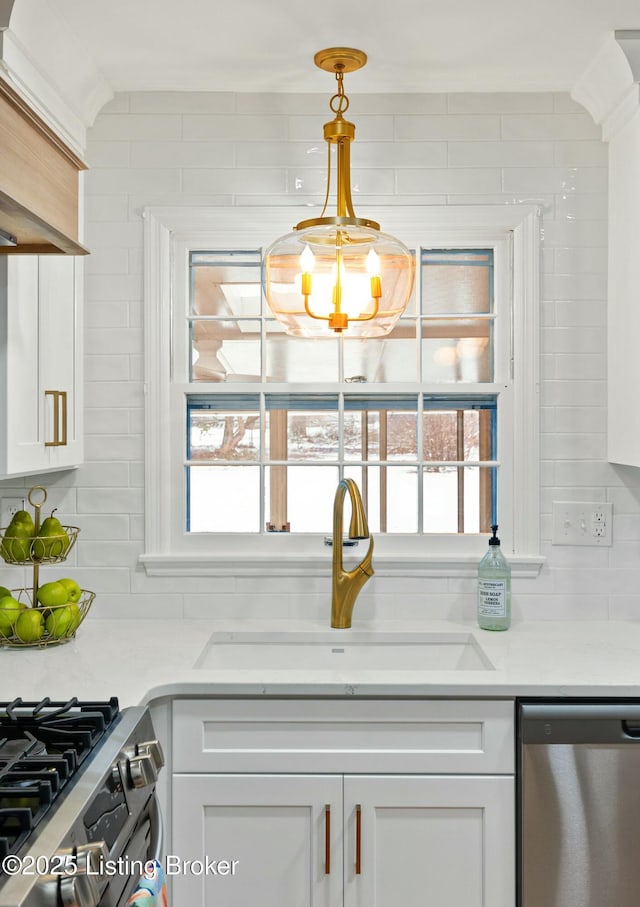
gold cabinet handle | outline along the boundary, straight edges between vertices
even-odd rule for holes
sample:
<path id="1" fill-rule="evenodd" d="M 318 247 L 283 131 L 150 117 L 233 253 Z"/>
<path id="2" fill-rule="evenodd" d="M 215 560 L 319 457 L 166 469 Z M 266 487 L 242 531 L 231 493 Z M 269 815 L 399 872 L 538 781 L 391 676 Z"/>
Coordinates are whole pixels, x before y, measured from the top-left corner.
<path id="1" fill-rule="evenodd" d="M 60 396 L 62 416 L 62 435 L 61 446 L 67 446 L 67 391 L 61 391 Z"/>
<path id="2" fill-rule="evenodd" d="M 52 441 L 45 441 L 45 447 L 67 446 L 68 438 L 67 430 L 68 424 L 67 391 L 45 390 L 45 397 L 50 396 L 53 398 L 53 428 L 54 436 Z M 62 432 L 59 431 L 62 426 Z"/>
<path id="3" fill-rule="evenodd" d="M 356 846 L 355 869 L 355 875 L 361 875 L 361 836 L 362 832 L 361 821 L 361 807 L 359 803 L 356 807 Z"/>
<path id="4" fill-rule="evenodd" d="M 331 873 L 330 863 L 331 831 L 331 808 L 328 803 L 325 807 L 325 854 L 324 867 L 326 876 Z"/>

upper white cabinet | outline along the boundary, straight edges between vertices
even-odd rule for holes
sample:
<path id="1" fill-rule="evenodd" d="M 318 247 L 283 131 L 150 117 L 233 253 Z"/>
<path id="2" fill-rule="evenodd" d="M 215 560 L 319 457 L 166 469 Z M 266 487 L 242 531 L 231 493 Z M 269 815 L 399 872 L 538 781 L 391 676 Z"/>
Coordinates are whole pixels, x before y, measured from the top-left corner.
<path id="1" fill-rule="evenodd" d="M 0 479 L 62 469 L 80 465 L 83 455 L 82 408 L 81 337 L 79 290 L 81 259 L 70 256 L 51 256 L 14 255 L 0 257 L 0 427 Z"/>
<path id="2" fill-rule="evenodd" d="M 633 401 L 640 379 L 640 308 L 637 303 L 637 292 L 640 281 L 640 257 L 636 248 L 640 223 L 640 30 L 630 29 L 613 31 L 592 62 L 574 86 L 571 96 L 585 106 L 595 121 L 602 126 L 602 138 L 609 144 L 608 227 L 607 379 L 608 457 L 609 462 L 640 467 L 640 420 Z"/>

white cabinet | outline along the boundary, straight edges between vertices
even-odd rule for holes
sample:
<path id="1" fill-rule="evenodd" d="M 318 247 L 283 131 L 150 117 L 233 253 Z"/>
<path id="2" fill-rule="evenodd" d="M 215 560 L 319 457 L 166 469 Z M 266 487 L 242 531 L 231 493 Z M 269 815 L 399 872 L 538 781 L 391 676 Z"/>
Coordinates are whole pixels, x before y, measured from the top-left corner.
<path id="1" fill-rule="evenodd" d="M 418 907 L 513 907 L 515 900 L 513 708 L 512 702 L 345 700 L 175 701 L 173 708 L 172 852 L 185 860 L 221 859 L 237 866 L 226 874 L 181 872 L 173 877 L 173 900 L 198 907 L 227 907 L 254 902 L 270 907 L 294 904 L 298 907 Z"/>
<path id="2" fill-rule="evenodd" d="M 0 479 L 73 467 L 80 464 L 83 457 L 81 343 L 79 291 L 81 259 L 71 256 L 0 255 L 0 427 Z"/>

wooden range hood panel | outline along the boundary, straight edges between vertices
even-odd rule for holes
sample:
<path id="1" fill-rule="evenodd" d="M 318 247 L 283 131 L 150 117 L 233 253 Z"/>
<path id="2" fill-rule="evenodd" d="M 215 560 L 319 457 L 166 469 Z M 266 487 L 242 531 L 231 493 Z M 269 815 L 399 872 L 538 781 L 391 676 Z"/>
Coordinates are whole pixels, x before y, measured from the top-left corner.
<path id="1" fill-rule="evenodd" d="M 0 246 L 0 254 L 26 253 L 31 254 L 63 253 L 81 256 L 89 252 L 78 241 L 79 187 L 79 172 L 87 166 L 63 143 L 47 125 L 5 81 L 0 78 L 0 229 L 16 237 L 17 246 Z"/>

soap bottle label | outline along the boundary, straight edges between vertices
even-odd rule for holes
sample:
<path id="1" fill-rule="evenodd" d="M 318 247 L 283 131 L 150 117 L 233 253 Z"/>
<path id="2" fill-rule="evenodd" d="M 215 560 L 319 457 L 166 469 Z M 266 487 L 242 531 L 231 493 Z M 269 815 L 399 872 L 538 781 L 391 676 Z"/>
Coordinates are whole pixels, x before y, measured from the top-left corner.
<path id="1" fill-rule="evenodd" d="M 478 615 L 485 617 L 506 617 L 507 588 L 507 583 L 505 579 L 494 580 L 480 579 L 478 583 Z"/>

